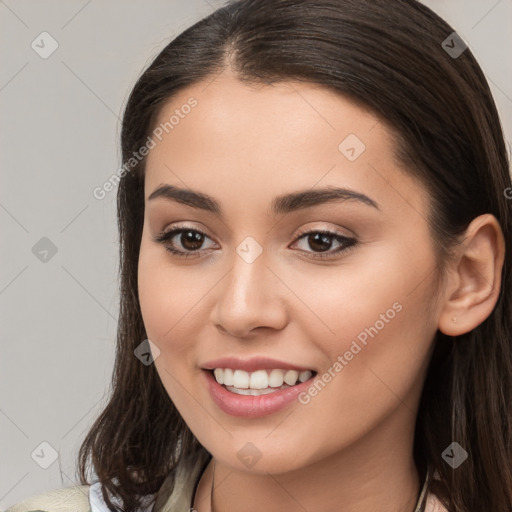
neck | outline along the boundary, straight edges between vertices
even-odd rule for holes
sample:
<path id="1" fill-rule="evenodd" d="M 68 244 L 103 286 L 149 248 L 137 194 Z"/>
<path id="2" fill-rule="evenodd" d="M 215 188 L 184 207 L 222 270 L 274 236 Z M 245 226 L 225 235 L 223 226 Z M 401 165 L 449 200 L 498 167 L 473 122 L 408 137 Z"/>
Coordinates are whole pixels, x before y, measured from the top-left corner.
<path id="1" fill-rule="evenodd" d="M 213 459 L 204 474 L 193 506 L 200 512 L 223 512 L 229 510 L 242 510 L 246 512 L 280 512 L 284 510 L 325 512 L 340 509 L 341 504 L 344 512 L 367 512 L 374 509 L 383 512 L 414 512 L 420 490 L 423 484 L 412 456 L 412 435 L 408 442 L 404 439 L 387 444 L 377 443 L 367 437 L 349 448 L 297 470 L 279 474 L 258 474 L 239 471 L 216 460 L 214 473 Z M 213 509 L 210 502 L 212 483 L 214 483 Z M 397 446 L 396 450 L 390 451 L 388 446 Z"/>
<path id="2" fill-rule="evenodd" d="M 334 480 L 331 473 L 327 474 L 324 466 L 312 466 L 308 475 L 252 475 L 233 473 L 229 469 L 221 465 L 216 468 L 215 480 L 224 484 L 217 485 L 214 491 L 214 507 L 212 512 L 221 512 L 227 510 L 244 510 L 244 512 L 276 512 L 284 510 L 313 510 L 320 512 L 339 510 L 342 503 L 344 512 L 368 512 L 368 510 L 413 512 L 416 506 L 420 487 L 419 477 L 416 469 L 410 466 L 402 472 L 390 474 L 389 467 L 381 467 L 377 473 L 375 466 L 367 471 L 363 469 L 355 473 L 352 469 L 349 473 L 341 467 L 337 469 Z"/>

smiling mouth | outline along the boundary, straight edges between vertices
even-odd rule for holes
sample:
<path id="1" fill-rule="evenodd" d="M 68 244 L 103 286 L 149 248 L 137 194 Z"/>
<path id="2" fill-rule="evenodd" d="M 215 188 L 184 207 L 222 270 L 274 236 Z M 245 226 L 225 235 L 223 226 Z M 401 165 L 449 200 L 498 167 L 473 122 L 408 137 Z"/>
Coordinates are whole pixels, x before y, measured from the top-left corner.
<path id="1" fill-rule="evenodd" d="M 253 372 L 247 372 L 243 370 L 226 368 L 216 368 L 213 370 L 209 370 L 218 384 L 222 385 L 225 389 L 233 393 L 243 395 L 258 396 L 275 392 L 292 387 L 313 378 L 317 373 L 312 370 L 306 370 L 300 372 L 296 370 L 268 369 L 257 370 Z"/>

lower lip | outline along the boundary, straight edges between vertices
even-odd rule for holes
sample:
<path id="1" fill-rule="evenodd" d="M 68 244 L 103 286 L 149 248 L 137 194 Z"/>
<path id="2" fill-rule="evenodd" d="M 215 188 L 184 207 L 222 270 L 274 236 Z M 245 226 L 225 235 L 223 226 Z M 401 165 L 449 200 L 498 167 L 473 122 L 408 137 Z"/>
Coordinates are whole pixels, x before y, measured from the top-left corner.
<path id="1" fill-rule="evenodd" d="M 291 387 L 263 395 L 258 396 L 246 395 L 242 395 L 231 392 L 217 382 L 209 370 L 203 370 L 208 388 L 212 399 L 221 410 L 230 415 L 239 417 L 252 418 L 264 416 L 274 413 L 283 409 L 297 399 L 298 395 L 307 389 L 311 384 L 313 377 L 304 382 Z"/>

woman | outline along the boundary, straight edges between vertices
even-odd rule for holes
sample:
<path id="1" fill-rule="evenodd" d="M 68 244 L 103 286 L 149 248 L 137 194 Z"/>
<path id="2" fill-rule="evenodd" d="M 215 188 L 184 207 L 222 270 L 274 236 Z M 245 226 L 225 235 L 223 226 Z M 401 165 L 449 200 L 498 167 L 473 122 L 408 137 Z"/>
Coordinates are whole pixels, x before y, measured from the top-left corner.
<path id="1" fill-rule="evenodd" d="M 329 511 L 508 511 L 512 508 L 511 337 L 511 214 L 509 165 L 498 115 L 482 71 L 460 37 L 430 9 L 411 0 L 243 0 L 226 5 L 181 34 L 160 53 L 134 86 L 125 111 L 122 130 L 123 167 L 118 190 L 118 213 L 121 247 L 121 310 L 113 391 L 110 402 L 89 432 L 80 450 L 81 498 L 53 510 L 253 511 L 302 510 Z M 91 488 L 87 476 L 89 458 L 97 477 Z M 45 508 L 43 497 L 30 503 Z M 24 504 L 9 511 L 31 510 Z"/>

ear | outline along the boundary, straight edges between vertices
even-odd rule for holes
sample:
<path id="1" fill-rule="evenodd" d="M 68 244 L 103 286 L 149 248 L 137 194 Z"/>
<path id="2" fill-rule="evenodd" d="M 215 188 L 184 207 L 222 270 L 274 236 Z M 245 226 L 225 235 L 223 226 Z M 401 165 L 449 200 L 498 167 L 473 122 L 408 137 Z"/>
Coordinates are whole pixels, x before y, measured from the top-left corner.
<path id="1" fill-rule="evenodd" d="M 445 299 L 438 322 L 438 327 L 441 332 L 450 336 L 456 336 L 469 332 L 483 322 L 491 313 L 495 306 L 499 296 L 501 284 L 501 277 L 505 251 L 505 243 L 501 228 L 496 218 L 488 213 L 474 219 L 467 228 L 463 241 L 457 250 L 456 258 L 450 264 L 449 276 L 445 292 Z"/>

